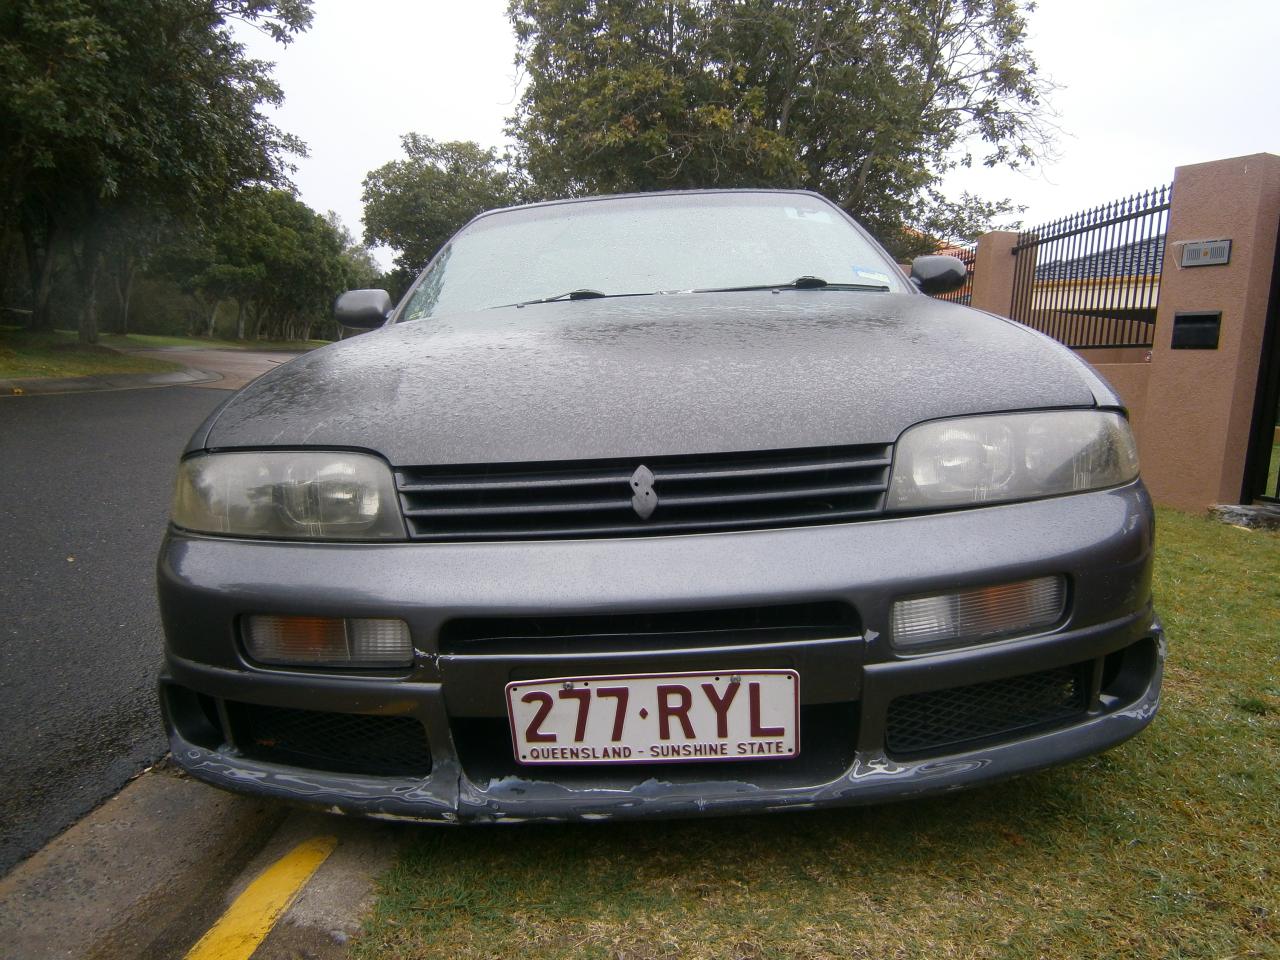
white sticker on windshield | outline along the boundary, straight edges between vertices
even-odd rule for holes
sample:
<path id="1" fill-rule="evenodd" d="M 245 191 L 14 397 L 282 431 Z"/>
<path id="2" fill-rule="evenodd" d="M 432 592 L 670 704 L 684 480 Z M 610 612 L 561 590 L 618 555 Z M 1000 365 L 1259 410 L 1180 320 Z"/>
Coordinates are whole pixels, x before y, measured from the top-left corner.
<path id="1" fill-rule="evenodd" d="M 786 213 L 789 218 L 794 219 L 829 224 L 834 222 L 830 211 L 811 209 L 804 209 L 792 207 L 785 207 Z"/>
<path id="2" fill-rule="evenodd" d="M 887 274 L 880 272 L 869 271 L 854 267 L 858 277 L 867 280 L 879 283 L 886 285 L 890 285 L 890 278 Z"/>

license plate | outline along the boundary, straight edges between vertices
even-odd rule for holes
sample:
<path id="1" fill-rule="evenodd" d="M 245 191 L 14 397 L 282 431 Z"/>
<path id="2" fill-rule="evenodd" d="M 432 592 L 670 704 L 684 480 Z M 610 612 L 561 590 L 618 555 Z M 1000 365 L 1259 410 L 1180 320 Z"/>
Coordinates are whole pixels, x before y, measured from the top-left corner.
<path id="1" fill-rule="evenodd" d="M 696 762 L 793 758 L 799 753 L 799 676 L 792 670 L 744 670 L 733 672 L 599 676 L 511 682 L 505 688 L 516 760 L 524 764 Z"/>

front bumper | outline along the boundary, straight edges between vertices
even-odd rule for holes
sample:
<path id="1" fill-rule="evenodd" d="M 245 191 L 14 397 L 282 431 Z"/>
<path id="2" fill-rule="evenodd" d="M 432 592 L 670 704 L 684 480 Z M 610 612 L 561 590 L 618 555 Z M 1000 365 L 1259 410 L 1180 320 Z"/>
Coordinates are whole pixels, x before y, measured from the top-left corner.
<path id="1" fill-rule="evenodd" d="M 958 788 L 1035 770 L 1107 749 L 1142 730 L 1158 709 L 1164 638 L 1151 609 L 1152 513 L 1146 491 L 1137 483 L 1117 489 L 1021 504 L 820 527 L 645 539 L 502 543 L 364 545 L 257 543 L 171 534 L 161 552 L 158 581 L 168 644 L 161 694 L 174 760 L 192 774 L 217 786 L 373 816 L 449 821 L 590 819 L 741 812 L 873 802 Z M 802 680 L 801 756 L 796 760 L 626 767 L 521 768 L 511 759 L 501 690 L 512 679 L 731 669 L 794 668 Z M 305 711 L 414 718 L 426 732 L 431 772 L 412 776 L 355 775 L 252 759 L 230 744 L 227 707 L 260 704 Z M 887 637 L 891 601 L 915 594 L 1016 581 L 1050 574 L 1065 574 L 1071 587 L 1068 614 L 1054 629 L 1036 635 L 909 657 L 895 651 Z M 399 617 L 409 622 L 418 656 L 412 671 L 375 677 L 259 668 L 245 660 L 237 640 L 238 618 L 248 613 Z M 894 705 L 929 692 L 983 691 L 1061 669 L 1078 678 L 1083 699 L 1074 714 L 908 755 L 892 748 L 889 732 Z M 743 631 L 741 637 L 616 637 L 605 642 L 485 645 L 455 627 L 500 618 L 595 618 L 837 604 L 856 613 L 842 629 Z"/>

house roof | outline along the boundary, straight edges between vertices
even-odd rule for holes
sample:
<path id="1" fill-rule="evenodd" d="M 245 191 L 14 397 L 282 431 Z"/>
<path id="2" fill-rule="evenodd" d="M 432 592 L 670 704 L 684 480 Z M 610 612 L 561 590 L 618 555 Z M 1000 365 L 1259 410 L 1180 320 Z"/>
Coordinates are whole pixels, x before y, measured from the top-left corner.
<path id="1" fill-rule="evenodd" d="M 1164 257 L 1165 235 L 1159 235 L 1070 259 L 1062 259 L 1038 263 L 1035 270 L 1035 280 L 1090 280 L 1149 275 L 1157 271 Z"/>

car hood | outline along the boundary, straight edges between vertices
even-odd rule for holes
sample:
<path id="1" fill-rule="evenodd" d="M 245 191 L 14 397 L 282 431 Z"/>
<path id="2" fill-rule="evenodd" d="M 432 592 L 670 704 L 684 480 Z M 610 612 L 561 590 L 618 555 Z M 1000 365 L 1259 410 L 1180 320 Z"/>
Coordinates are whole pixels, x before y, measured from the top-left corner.
<path id="1" fill-rule="evenodd" d="M 611 298 L 507 307 L 398 324 L 314 351 L 259 378 L 226 403 L 202 440 L 207 448 L 301 446 L 364 448 L 380 453 L 394 465 L 460 464 L 632 457 L 892 442 L 913 423 L 940 417 L 1051 406 L 1093 406 L 1093 375 L 1068 349 L 1007 320 L 921 296 L 817 289 Z"/>

